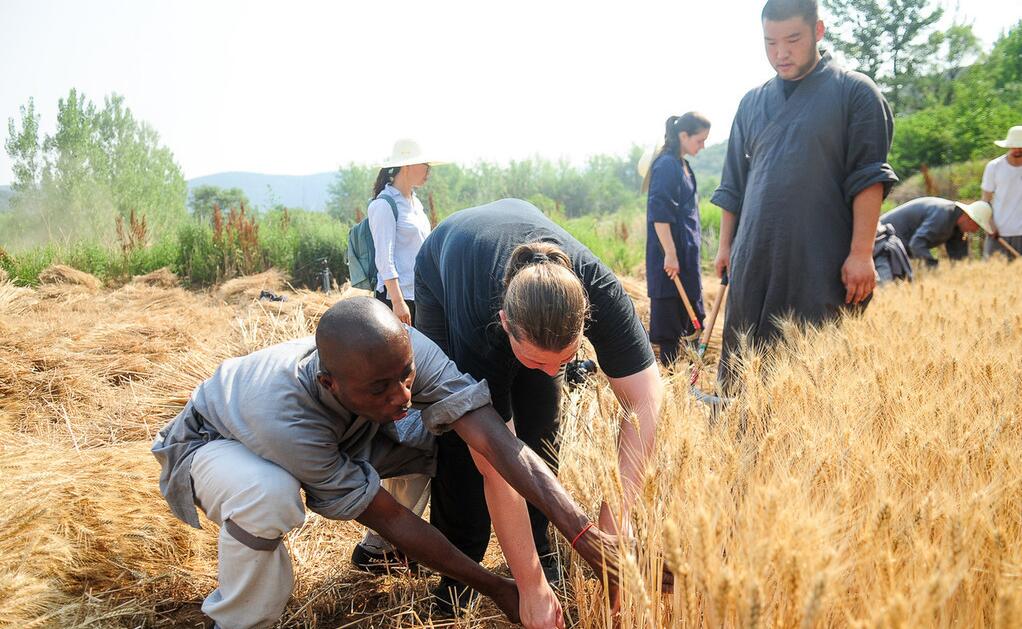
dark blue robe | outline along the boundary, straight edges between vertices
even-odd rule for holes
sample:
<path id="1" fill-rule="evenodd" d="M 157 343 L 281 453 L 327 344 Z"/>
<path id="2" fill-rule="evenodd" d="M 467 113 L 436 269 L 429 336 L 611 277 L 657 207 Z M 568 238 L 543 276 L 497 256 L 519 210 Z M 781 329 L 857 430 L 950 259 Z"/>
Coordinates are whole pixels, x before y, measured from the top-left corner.
<path id="1" fill-rule="evenodd" d="M 715 191 L 711 202 L 738 216 L 738 226 L 732 245 L 730 263 L 730 287 L 726 313 L 721 377 L 728 383 L 727 361 L 738 348 L 741 335 L 748 332 L 755 343 L 774 341 L 779 332 L 777 319 L 789 315 L 799 322 L 817 324 L 837 317 L 844 309 L 846 290 L 841 279 L 841 269 L 850 251 L 853 223 L 852 200 L 871 185 L 883 183 L 885 196 L 897 178 L 887 161 L 893 133 L 893 112 L 872 80 L 864 75 L 842 69 L 826 53 L 818 65 L 786 100 L 781 80 L 777 76 L 749 92 L 741 102 L 732 127 L 720 187 Z"/>
<path id="2" fill-rule="evenodd" d="M 701 234 L 696 181 L 690 167 L 686 170 L 679 156 L 664 154 L 657 157 L 651 167 L 647 212 L 646 272 L 647 293 L 651 300 L 650 327 L 650 341 L 661 345 L 662 355 L 668 345 L 668 361 L 676 356 L 675 347 L 682 337 L 695 331 L 674 283 L 664 271 L 665 252 L 655 231 L 654 223 L 669 224 L 680 268 L 679 277 L 699 321 L 705 318 L 701 284 L 700 261 Z"/>

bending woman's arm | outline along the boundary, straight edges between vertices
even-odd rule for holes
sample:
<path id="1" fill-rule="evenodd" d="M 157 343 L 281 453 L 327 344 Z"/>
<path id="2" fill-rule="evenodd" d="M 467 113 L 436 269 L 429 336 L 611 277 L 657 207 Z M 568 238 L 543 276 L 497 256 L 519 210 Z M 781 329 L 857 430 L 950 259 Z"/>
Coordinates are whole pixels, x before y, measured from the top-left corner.
<path id="1" fill-rule="evenodd" d="M 470 447 L 469 451 L 477 468 L 483 477 L 485 497 L 496 535 L 519 592 L 521 621 L 527 627 L 535 626 L 547 629 L 551 627 L 563 628 L 563 615 L 559 604 L 544 575 L 533 540 L 526 502 L 508 483 L 483 456 Z M 513 432 L 513 424 L 508 425 Z"/>
<path id="2" fill-rule="evenodd" d="M 629 419 L 634 413 L 635 421 L 623 420 L 620 434 L 618 450 L 619 468 L 623 483 L 624 513 L 620 514 L 621 522 L 627 521 L 632 504 L 640 492 L 642 480 L 655 446 L 656 425 L 661 411 L 664 394 L 663 385 L 657 365 L 653 364 L 639 372 L 620 378 L 607 378 L 612 389 Z M 601 509 L 600 524 L 602 529 L 616 532 L 618 528 L 605 502 Z"/>
<path id="3" fill-rule="evenodd" d="M 566 539 L 575 541 L 574 549 L 600 575 L 607 569 L 607 579 L 614 584 L 617 579 L 617 538 L 596 527 L 591 527 L 590 521 L 560 483 L 543 460 L 512 433 L 492 406 L 488 405 L 469 412 L 453 424 L 453 428 L 472 450 L 480 455 L 527 501 L 541 511 Z"/>

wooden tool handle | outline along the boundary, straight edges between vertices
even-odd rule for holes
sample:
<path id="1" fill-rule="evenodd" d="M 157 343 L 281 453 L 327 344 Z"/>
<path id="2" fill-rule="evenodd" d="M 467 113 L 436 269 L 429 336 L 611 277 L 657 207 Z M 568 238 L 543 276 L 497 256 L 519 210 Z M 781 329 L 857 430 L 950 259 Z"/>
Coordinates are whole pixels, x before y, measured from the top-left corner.
<path id="1" fill-rule="evenodd" d="M 998 237 L 997 242 L 1004 248 L 1008 251 L 1016 258 L 1020 257 L 1020 253 L 1006 241 L 1002 237 Z"/>
<path id="2" fill-rule="evenodd" d="M 672 278 L 689 316 L 690 320 L 693 324 L 695 330 L 698 331 L 702 329 L 702 327 L 697 318 L 693 308 L 681 282 L 677 275 Z"/>
<path id="3" fill-rule="evenodd" d="M 726 277 L 721 281 L 721 286 L 715 299 L 704 329 L 699 349 L 700 357 L 705 351 L 705 349 L 708 345 L 714 326 L 727 291 L 727 282 Z"/>

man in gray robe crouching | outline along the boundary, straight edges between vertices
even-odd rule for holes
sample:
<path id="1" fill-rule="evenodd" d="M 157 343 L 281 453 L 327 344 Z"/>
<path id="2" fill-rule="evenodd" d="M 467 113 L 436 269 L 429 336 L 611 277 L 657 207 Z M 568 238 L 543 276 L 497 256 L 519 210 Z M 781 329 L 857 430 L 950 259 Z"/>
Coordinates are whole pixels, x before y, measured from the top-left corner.
<path id="1" fill-rule="evenodd" d="M 320 320 L 315 336 L 283 343 L 223 363 L 212 376 L 197 387 L 181 413 L 161 431 L 151 450 L 162 465 L 160 488 L 176 516 L 198 528 L 197 505 L 220 527 L 218 586 L 204 601 L 202 610 L 224 629 L 272 626 L 283 612 L 293 585 L 292 565 L 282 537 L 304 523 L 306 507 L 330 519 L 354 519 L 373 529 L 408 556 L 491 597 L 508 617 L 532 627 L 563 627 L 561 610 L 547 583 L 533 545 L 518 543 L 532 537 L 524 497 L 547 515 L 560 532 L 578 541 L 573 548 L 602 575 L 603 548 L 615 548 L 616 538 L 593 527 L 539 457 L 513 435 L 490 404 L 488 385 L 460 372 L 430 339 L 401 323 L 385 305 L 371 298 L 354 298 L 335 303 Z M 435 473 L 435 435 L 453 429 L 469 444 L 484 480 L 487 498 L 496 506 L 495 529 L 515 581 L 492 574 L 454 548 L 440 532 L 396 501 L 381 483 L 381 478 Z M 614 557 L 606 558 L 610 570 L 616 569 Z"/>

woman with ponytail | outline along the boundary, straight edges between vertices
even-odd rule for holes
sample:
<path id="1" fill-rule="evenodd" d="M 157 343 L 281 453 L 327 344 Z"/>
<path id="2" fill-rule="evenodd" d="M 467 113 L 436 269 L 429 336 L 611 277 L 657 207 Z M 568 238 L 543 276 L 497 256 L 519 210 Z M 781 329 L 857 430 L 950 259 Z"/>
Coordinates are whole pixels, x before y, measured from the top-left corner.
<path id="1" fill-rule="evenodd" d="M 680 116 L 671 116 L 667 120 L 663 147 L 651 165 L 648 183 L 646 265 L 647 292 L 651 303 L 649 339 L 660 347 L 660 363 L 670 367 L 678 357 L 681 339 L 696 333 L 673 278 L 679 279 L 701 325 L 704 317 L 700 267 L 700 252 L 701 236 L 696 179 L 686 159 L 702 150 L 710 129 L 710 122 L 701 114 L 690 112 Z"/>
<path id="2" fill-rule="evenodd" d="M 638 491 L 653 442 L 664 391 L 649 342 L 632 302 L 613 273 L 590 251 L 531 204 L 517 199 L 505 199 L 455 213 L 440 223 L 424 243 L 416 262 L 417 328 L 439 345 L 462 371 L 488 383 L 494 407 L 520 439 L 556 469 L 560 407 L 565 364 L 575 358 L 585 336 L 594 346 L 599 364 L 624 409 L 623 418 L 634 414 L 638 421 L 622 421 L 618 457 L 624 488 L 623 513 L 612 514 L 605 503 L 600 510 L 599 530 L 615 533 L 628 517 L 627 510 Z M 490 538 L 490 517 L 484 497 L 482 477 L 474 467 L 469 449 L 457 434 L 447 433 L 438 438 L 438 467 L 432 483 L 431 521 L 457 547 L 477 562 L 482 559 Z M 548 580 L 558 581 L 557 560 L 547 536 L 548 519 L 530 506 L 533 540 Z M 448 591 L 462 592 L 464 586 L 445 578 L 436 595 L 449 598 Z M 584 544 L 588 525 L 581 532 L 560 530 L 568 540 Z"/>
<path id="3" fill-rule="evenodd" d="M 376 255 L 375 259 L 378 275 L 375 297 L 387 304 L 402 322 L 412 325 L 415 316 L 414 293 L 414 262 L 422 243 L 431 230 L 429 220 L 414 190 L 426 183 L 432 164 L 438 163 L 425 157 L 417 142 L 403 138 L 395 143 L 392 156 L 382 165 L 373 187 L 373 198 L 367 210 Z"/>

